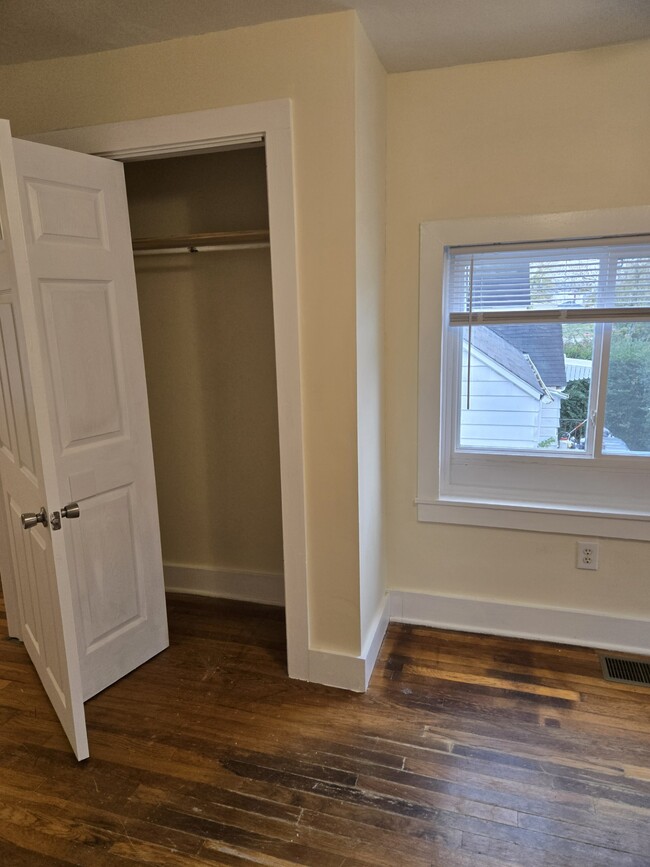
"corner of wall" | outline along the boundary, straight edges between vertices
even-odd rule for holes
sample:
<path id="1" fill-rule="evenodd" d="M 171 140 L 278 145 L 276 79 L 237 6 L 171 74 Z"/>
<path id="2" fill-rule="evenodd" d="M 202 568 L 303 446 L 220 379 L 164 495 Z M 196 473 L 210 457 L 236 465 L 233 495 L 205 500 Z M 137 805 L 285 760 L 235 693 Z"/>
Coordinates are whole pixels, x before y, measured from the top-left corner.
<path id="1" fill-rule="evenodd" d="M 355 147 L 356 236 L 356 334 L 357 418 L 360 589 L 361 610 L 360 639 L 362 650 L 372 637 L 377 615 L 383 608 L 384 587 L 383 514 L 383 443 L 384 439 L 383 386 L 384 271 L 385 261 L 386 101 L 386 74 L 358 18 L 355 25 Z"/>
<path id="2" fill-rule="evenodd" d="M 317 650 L 309 650 L 309 681 L 355 692 L 365 692 L 367 688 L 376 663 L 389 622 L 389 595 L 384 593 L 382 603 L 367 634 L 361 655 L 354 656 Z"/>

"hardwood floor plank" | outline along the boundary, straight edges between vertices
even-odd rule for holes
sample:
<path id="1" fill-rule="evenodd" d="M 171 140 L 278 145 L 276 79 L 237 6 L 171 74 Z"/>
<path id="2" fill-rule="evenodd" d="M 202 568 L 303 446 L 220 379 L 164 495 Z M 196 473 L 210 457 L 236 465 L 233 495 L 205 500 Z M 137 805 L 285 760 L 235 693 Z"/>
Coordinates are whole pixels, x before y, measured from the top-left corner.
<path id="1" fill-rule="evenodd" d="M 197 856 L 193 856 L 171 850 L 162 845 L 160 845 L 130 839 L 114 843 L 110 848 L 110 855 L 115 857 L 123 867 L 126 862 L 134 862 L 138 864 L 151 864 L 157 867 L 206 867 L 206 865 L 214 865 L 214 861 Z M 244 863 L 240 858 L 237 862 L 221 860 L 217 863 L 221 864 Z"/>
<path id="2" fill-rule="evenodd" d="M 516 679 L 498 676 L 495 672 L 489 675 L 482 675 L 460 671 L 445 671 L 433 666 L 427 666 L 407 664 L 402 669 L 403 676 L 409 676 L 430 678 L 434 680 L 444 680 L 467 685 L 483 686 L 516 695 L 522 693 L 553 698 L 557 698 L 572 702 L 577 702 L 581 700 L 580 693 L 573 690 L 545 686 L 531 680 Z"/>
<path id="3" fill-rule="evenodd" d="M 3 867 L 155 865 L 170 867 L 261 864 L 270 867 L 513 867 L 650 867 L 650 691 L 603 681 L 595 651 L 391 623 L 368 692 L 363 696 L 287 679 L 282 609 L 197 597 L 169 596 L 171 648 L 86 703 L 91 759 L 77 764 L 20 642 L 0 640 L 0 863 Z"/>
<path id="4" fill-rule="evenodd" d="M 650 830 L 643 833 L 626 828 L 625 832 L 607 827 L 592 825 L 588 827 L 526 814 L 520 814 L 519 827 L 529 830 L 533 830 L 570 840 L 589 843 L 607 849 L 630 854 L 650 857 Z"/>
<path id="5" fill-rule="evenodd" d="M 0 864 L 13 867 L 63 867 L 71 862 L 56 858 L 51 854 L 42 854 L 38 852 L 31 846 L 27 847 L 23 847 L 5 840 L 0 840 Z"/>

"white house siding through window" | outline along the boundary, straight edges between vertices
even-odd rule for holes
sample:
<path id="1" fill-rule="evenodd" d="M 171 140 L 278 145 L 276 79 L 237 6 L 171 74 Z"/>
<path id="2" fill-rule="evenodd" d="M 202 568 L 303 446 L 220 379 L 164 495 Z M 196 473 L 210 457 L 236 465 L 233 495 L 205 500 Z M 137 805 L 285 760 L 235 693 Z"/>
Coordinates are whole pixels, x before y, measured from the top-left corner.
<path id="1" fill-rule="evenodd" d="M 560 424 L 560 406 L 567 381 L 566 377 L 561 325 L 557 323 L 545 323 L 539 326 L 513 325 L 480 326 L 465 330 L 463 345 L 463 365 L 461 383 L 460 445 L 467 447 L 487 447 L 503 449 L 531 449 L 557 447 Z M 471 354 L 468 372 L 468 348 Z"/>

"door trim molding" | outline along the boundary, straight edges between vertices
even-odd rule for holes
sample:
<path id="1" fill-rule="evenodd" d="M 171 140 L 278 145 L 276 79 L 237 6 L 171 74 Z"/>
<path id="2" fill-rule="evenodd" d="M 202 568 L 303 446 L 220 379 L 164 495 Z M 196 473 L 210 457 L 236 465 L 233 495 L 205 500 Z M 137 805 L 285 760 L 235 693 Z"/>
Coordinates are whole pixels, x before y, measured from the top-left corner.
<path id="1" fill-rule="evenodd" d="M 261 139 L 265 142 L 269 210 L 280 451 L 288 669 L 290 678 L 309 679 L 309 653 L 306 533 L 299 322 L 299 305 L 293 155 L 292 108 L 289 98 L 264 102 L 48 132 L 28 137 L 33 141 L 125 161 L 205 152 Z"/>

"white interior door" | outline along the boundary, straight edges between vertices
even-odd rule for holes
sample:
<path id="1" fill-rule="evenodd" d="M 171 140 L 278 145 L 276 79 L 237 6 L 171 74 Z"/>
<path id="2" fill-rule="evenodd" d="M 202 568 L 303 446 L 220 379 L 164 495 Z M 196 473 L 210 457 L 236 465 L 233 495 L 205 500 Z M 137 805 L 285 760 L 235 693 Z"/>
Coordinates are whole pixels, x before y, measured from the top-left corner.
<path id="1" fill-rule="evenodd" d="M 10 632 L 23 640 L 47 693 L 78 758 L 88 757 L 82 687 L 70 586 L 66 573 L 56 568 L 52 536 L 42 523 L 27 532 L 21 525 L 21 512 L 38 513 L 47 500 L 35 421 L 23 319 L 23 297 L 18 287 L 30 284 L 18 202 L 18 190 L 11 136 L 8 123 L 0 120 L 0 220 L 2 232 L 0 252 L 0 478 L 3 502 L 0 512 L 2 552 L 0 562 Z"/>
<path id="2" fill-rule="evenodd" d="M 63 641 L 77 650 L 68 666 L 79 667 L 82 698 L 87 699 L 168 646 L 161 552 L 143 358 L 122 164 L 109 160 L 13 139 L 12 196 L 8 196 L 7 219 L 24 257 L 25 268 L 16 267 L 20 318 L 15 330 L 24 333 L 39 446 L 35 477 L 48 515 L 63 514 L 62 507 L 71 502 L 79 503 L 79 519 L 61 521 L 61 530 L 38 527 L 12 536 L 51 546 L 60 604 L 66 615 L 59 624 Z M 16 553 L 12 559 L 23 621 L 30 572 Z M 1 131 L 8 136 L 8 123 Z"/>

